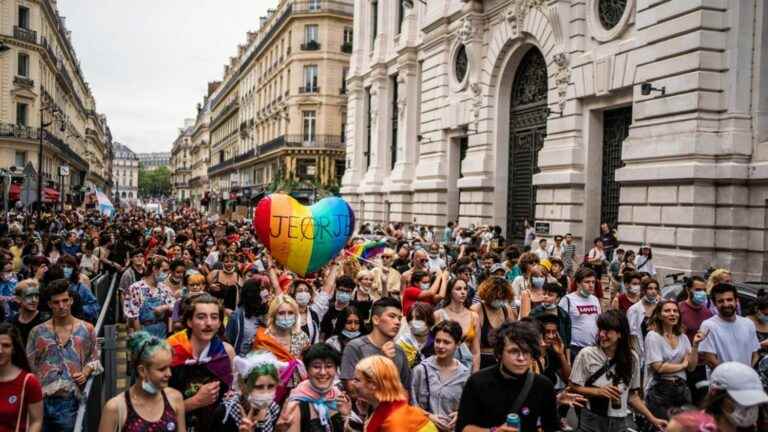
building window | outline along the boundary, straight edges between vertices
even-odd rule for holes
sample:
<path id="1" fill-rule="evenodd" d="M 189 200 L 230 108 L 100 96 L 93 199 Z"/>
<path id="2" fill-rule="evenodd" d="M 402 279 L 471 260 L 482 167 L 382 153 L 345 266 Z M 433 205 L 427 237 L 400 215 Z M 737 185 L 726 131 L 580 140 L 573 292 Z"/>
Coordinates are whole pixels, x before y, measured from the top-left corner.
<path id="1" fill-rule="evenodd" d="M 341 181 L 346 169 L 346 164 L 345 160 L 339 159 L 338 158 L 335 162 L 335 176 L 337 184 L 341 184 Z"/>
<path id="2" fill-rule="evenodd" d="M 18 68 L 17 75 L 21 77 L 29 77 L 29 56 L 24 53 L 18 53 Z"/>
<path id="3" fill-rule="evenodd" d="M 320 5 L 321 7 L 320 0 L 309 0 L 308 9 L 311 11 L 316 11 L 320 10 Z"/>
<path id="4" fill-rule="evenodd" d="M 399 114 L 398 110 L 399 86 L 397 80 L 397 75 L 393 75 L 390 79 L 392 90 L 392 106 L 391 129 L 392 136 L 390 146 L 390 155 L 391 169 L 393 169 L 396 163 L 397 159 L 398 135 L 399 135 L 398 126 L 399 128 L 398 120 Z"/>
<path id="5" fill-rule="evenodd" d="M 310 180 L 316 177 L 317 173 L 316 168 L 316 161 L 313 159 L 297 159 L 297 175 L 300 180 Z"/>
<path id="6" fill-rule="evenodd" d="M 469 137 L 465 136 L 460 138 L 459 143 L 459 165 L 458 169 L 459 173 L 459 178 L 463 178 L 464 176 L 462 167 L 468 151 L 469 145 L 468 138 Z"/>
<path id="7" fill-rule="evenodd" d="M 404 5 L 405 1 L 398 1 L 398 34 L 403 32 L 402 31 L 404 22 L 405 14 L 405 7 Z"/>
<path id="8" fill-rule="evenodd" d="M 457 83 L 463 83 L 467 75 L 468 67 L 468 60 L 466 48 L 463 44 L 457 50 L 455 55 L 454 66 L 454 71 Z"/>
<path id="9" fill-rule="evenodd" d="M 353 43 L 353 27 L 345 27 L 343 34 L 343 40 L 341 48 L 342 52 L 348 53 L 352 53 Z"/>
<path id="10" fill-rule="evenodd" d="M 342 82 L 340 90 L 340 94 L 346 94 L 347 90 L 347 86 L 346 82 L 348 75 L 349 69 L 345 66 L 342 71 Z"/>
<path id="11" fill-rule="evenodd" d="M 26 165 L 26 152 L 22 151 L 16 151 L 15 154 L 15 164 L 13 164 L 17 167 L 22 168 Z"/>
<path id="12" fill-rule="evenodd" d="M 16 120 L 17 118 L 16 124 L 20 126 L 28 126 L 28 105 L 24 103 L 17 103 L 16 110 Z"/>
<path id="13" fill-rule="evenodd" d="M 18 27 L 25 29 L 29 29 L 29 10 L 27 7 L 19 6 L 18 11 Z"/>
<path id="14" fill-rule="evenodd" d="M 373 49 L 377 35 L 378 31 L 378 11 L 379 5 L 378 1 L 375 0 L 371 2 L 371 7 L 372 11 L 371 16 L 371 39 L 370 41 L 371 45 L 371 49 Z"/>
<path id="15" fill-rule="evenodd" d="M 305 40 L 302 46 L 302 50 L 316 50 L 320 48 L 319 39 L 319 26 L 315 24 L 305 25 Z"/>
<path id="16" fill-rule="evenodd" d="M 370 86 L 366 90 L 366 97 L 367 115 L 366 122 L 367 136 L 365 145 L 364 150 L 364 154 L 366 162 L 366 170 L 370 167 L 371 159 L 371 154 L 372 126 L 373 122 L 372 113 L 372 103 L 373 101 Z"/>
<path id="17" fill-rule="evenodd" d="M 316 137 L 316 111 L 303 111 L 303 141 L 305 145 L 314 145 Z"/>
<path id="18" fill-rule="evenodd" d="M 303 93 L 313 93 L 318 92 L 318 65 L 305 65 L 304 68 L 304 80 Z"/>
<path id="19" fill-rule="evenodd" d="M 617 25 L 623 16 L 627 5 L 627 0 L 598 0 L 598 13 L 601 24 L 607 29 L 611 29 Z"/>

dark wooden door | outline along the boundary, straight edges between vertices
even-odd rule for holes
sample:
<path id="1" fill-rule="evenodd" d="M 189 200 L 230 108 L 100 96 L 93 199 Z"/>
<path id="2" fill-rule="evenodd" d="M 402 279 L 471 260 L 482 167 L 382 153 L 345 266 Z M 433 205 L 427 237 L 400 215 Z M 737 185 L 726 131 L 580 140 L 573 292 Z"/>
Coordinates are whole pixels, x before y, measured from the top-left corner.
<path id="1" fill-rule="evenodd" d="M 524 221 L 528 220 L 532 225 L 535 218 L 536 189 L 533 183 L 533 175 L 539 172 L 538 163 L 538 153 L 542 146 L 546 134 L 547 102 L 547 78 L 546 65 L 543 57 L 537 49 L 532 48 L 524 56 L 517 70 L 512 88 L 510 111 L 510 133 L 508 171 L 507 220 L 507 238 L 514 243 L 522 243 L 524 236 Z"/>
<path id="2" fill-rule="evenodd" d="M 601 207 L 601 222 L 607 223 L 612 227 L 616 227 L 618 220 L 618 216 L 620 197 L 620 186 L 615 179 L 616 170 L 624 166 L 622 159 L 622 146 L 629 133 L 629 128 L 632 121 L 632 106 L 604 111 L 603 116 L 603 137 L 602 160 Z"/>

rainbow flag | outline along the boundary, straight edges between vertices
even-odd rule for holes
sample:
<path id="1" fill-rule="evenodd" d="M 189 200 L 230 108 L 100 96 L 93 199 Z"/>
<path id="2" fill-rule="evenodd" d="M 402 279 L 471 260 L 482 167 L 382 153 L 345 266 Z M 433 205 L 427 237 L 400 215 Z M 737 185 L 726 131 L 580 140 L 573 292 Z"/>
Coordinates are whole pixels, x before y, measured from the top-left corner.
<path id="1" fill-rule="evenodd" d="M 387 244 L 385 240 L 381 239 L 382 240 L 367 240 L 364 242 L 352 246 L 347 249 L 347 255 L 362 261 L 372 259 L 383 252 Z"/>

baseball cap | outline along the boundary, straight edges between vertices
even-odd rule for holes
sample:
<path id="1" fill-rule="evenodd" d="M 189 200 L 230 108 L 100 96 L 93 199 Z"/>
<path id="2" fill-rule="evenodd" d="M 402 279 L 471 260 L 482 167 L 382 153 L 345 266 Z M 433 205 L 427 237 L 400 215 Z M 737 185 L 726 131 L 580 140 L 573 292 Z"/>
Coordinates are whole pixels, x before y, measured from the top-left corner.
<path id="1" fill-rule="evenodd" d="M 506 273 L 508 271 L 506 267 L 502 264 L 498 263 L 494 264 L 493 264 L 490 270 L 490 272 L 491 274 L 496 272 L 500 270 L 502 270 Z"/>
<path id="2" fill-rule="evenodd" d="M 768 396 L 763 389 L 759 376 L 755 370 L 739 362 L 726 362 L 717 366 L 711 374 L 709 382 L 710 387 L 727 391 L 728 395 L 741 406 L 749 407 L 768 402 Z"/>

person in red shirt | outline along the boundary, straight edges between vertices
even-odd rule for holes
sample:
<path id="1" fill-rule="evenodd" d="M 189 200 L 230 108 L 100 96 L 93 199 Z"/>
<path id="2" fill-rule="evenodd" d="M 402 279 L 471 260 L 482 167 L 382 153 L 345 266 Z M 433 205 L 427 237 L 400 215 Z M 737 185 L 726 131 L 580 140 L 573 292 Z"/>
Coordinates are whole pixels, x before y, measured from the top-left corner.
<path id="1" fill-rule="evenodd" d="M 41 383 L 30 371 L 30 367 L 17 329 L 9 323 L 0 323 L 0 432 L 26 431 L 31 432 L 38 432 L 42 431 L 43 415 L 43 397 Z"/>
<path id="2" fill-rule="evenodd" d="M 703 321 L 709 319 L 713 315 L 707 306 L 706 280 L 698 276 L 694 276 L 686 280 L 685 291 L 688 299 L 679 302 L 680 320 L 691 343 L 694 336 L 698 331 Z M 687 381 L 692 395 L 693 403 L 698 404 L 706 395 L 707 391 L 707 387 L 696 387 L 698 382 L 707 380 L 706 367 L 701 359 L 696 369 L 688 373 Z"/>
<path id="3" fill-rule="evenodd" d="M 423 302 L 428 303 L 434 306 L 444 297 L 445 287 L 440 287 L 447 284 L 449 275 L 448 270 L 444 271 L 435 278 L 434 282 L 431 282 L 430 275 L 425 271 L 417 270 L 413 272 L 411 279 L 412 283 L 403 292 L 402 298 L 403 312 L 406 316 L 410 313 L 411 308 L 415 302 Z"/>

